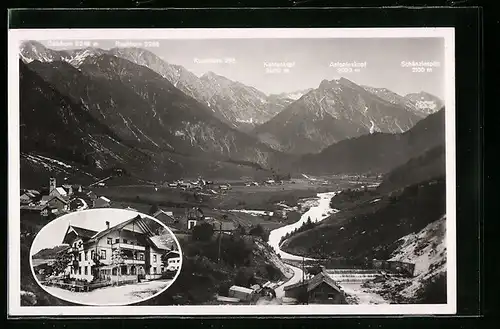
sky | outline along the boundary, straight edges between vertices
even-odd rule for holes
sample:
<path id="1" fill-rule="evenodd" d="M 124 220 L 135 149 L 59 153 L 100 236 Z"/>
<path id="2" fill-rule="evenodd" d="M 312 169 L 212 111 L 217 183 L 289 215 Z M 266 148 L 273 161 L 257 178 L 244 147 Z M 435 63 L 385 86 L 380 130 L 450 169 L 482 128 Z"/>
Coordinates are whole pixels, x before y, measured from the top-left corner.
<path id="1" fill-rule="evenodd" d="M 122 209 L 109 209 L 104 208 L 100 209 L 95 209 L 70 213 L 55 219 L 45 226 L 42 229 L 37 235 L 31 249 L 31 255 L 35 254 L 39 251 L 45 248 L 52 248 L 56 246 L 61 245 L 65 234 L 70 224 L 76 226 L 96 231 L 101 231 L 106 229 L 106 221 L 109 221 L 111 227 L 119 224 L 136 216 L 138 213 L 134 211 Z M 145 216 L 143 213 L 141 216 Z"/>
<path id="2" fill-rule="evenodd" d="M 424 91 L 444 99 L 444 38 L 372 38 L 368 39 L 358 38 L 328 39 L 206 39 L 172 40 L 150 40 L 150 44 L 142 40 L 128 40 L 136 46 L 150 50 L 168 63 L 181 65 L 198 76 L 210 71 L 253 87 L 267 94 L 296 91 L 311 88 L 317 88 L 323 79 L 331 80 L 342 76 L 358 84 L 388 89 L 403 96 L 409 93 Z M 402 61 L 438 61 L 441 67 L 434 67 L 431 72 L 412 72 L 412 68 L 400 66 Z M 355 62 L 362 63 L 366 62 L 366 66 L 357 72 L 339 73 L 337 67 L 330 67 L 330 62 Z M 266 72 L 265 62 L 289 62 L 292 66 L 287 73 Z M 127 46 L 127 40 L 122 40 L 119 44 L 111 40 L 93 40 L 94 46 L 105 49 Z M 51 49 L 79 48 L 78 47 L 59 46 L 54 42 L 42 42 Z"/>

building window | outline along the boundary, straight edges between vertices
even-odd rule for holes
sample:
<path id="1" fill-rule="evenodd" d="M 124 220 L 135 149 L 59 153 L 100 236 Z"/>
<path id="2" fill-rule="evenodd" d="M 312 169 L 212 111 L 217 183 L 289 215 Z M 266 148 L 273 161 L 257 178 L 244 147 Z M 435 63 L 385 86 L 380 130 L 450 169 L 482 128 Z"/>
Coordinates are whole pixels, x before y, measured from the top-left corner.
<path id="1" fill-rule="evenodd" d="M 107 238 L 107 244 L 111 245 L 112 243 L 112 238 Z"/>
<path id="2" fill-rule="evenodd" d="M 137 260 L 138 258 L 137 252 L 135 252 L 134 255 L 134 259 Z"/>
<path id="3" fill-rule="evenodd" d="M 156 267 L 153 267 L 153 274 L 156 274 Z"/>
<path id="4" fill-rule="evenodd" d="M 91 250 L 91 259 L 92 261 L 95 257 L 95 251 L 93 250 Z"/>
<path id="5" fill-rule="evenodd" d="M 112 269 L 112 275 L 115 276 L 117 275 L 118 270 L 116 267 Z"/>
<path id="6" fill-rule="evenodd" d="M 142 253 L 139 254 L 139 259 L 142 260 L 144 260 L 144 254 Z"/>
<path id="7" fill-rule="evenodd" d="M 82 253 L 79 253 L 78 260 L 81 261 L 82 259 Z"/>
<path id="8" fill-rule="evenodd" d="M 101 250 L 101 259 L 106 259 L 106 250 Z"/>
<path id="9" fill-rule="evenodd" d="M 88 251 L 86 251 L 85 254 L 85 259 L 87 262 L 88 258 Z"/>
<path id="10" fill-rule="evenodd" d="M 132 266 L 131 269 L 131 275 L 135 275 L 136 274 L 136 270 L 135 266 Z"/>
<path id="11" fill-rule="evenodd" d="M 189 220 L 188 223 L 188 227 L 187 229 L 189 230 L 196 225 L 196 220 Z"/>
<path id="12" fill-rule="evenodd" d="M 78 272 L 78 273 L 80 276 L 82 272 L 82 268 L 80 265 Z"/>
<path id="13" fill-rule="evenodd" d="M 127 239 L 123 239 L 123 243 L 126 243 L 124 244 L 128 243 L 128 240 Z"/>
<path id="14" fill-rule="evenodd" d="M 157 256 L 155 253 L 153 256 L 153 262 L 156 263 L 157 261 Z"/>
<path id="15" fill-rule="evenodd" d="M 329 293 L 328 295 L 328 299 L 334 299 L 335 298 L 335 294 L 333 293 Z"/>
<path id="16" fill-rule="evenodd" d="M 119 243 L 120 242 L 119 238 L 116 238 L 115 241 L 115 243 Z"/>
<path id="17" fill-rule="evenodd" d="M 88 266 L 85 266 L 84 269 L 84 274 L 87 275 L 88 275 Z"/>

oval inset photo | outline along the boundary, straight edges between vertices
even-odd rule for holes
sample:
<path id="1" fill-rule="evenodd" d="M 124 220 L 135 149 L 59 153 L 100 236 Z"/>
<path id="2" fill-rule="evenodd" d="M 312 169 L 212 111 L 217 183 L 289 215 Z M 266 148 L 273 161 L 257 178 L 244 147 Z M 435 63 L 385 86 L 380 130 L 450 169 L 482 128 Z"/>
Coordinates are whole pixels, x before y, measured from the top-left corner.
<path id="1" fill-rule="evenodd" d="M 53 296 L 70 302 L 87 305 L 128 305 L 152 298 L 166 290 L 175 281 L 182 267 L 182 253 L 177 239 L 170 229 L 157 219 L 131 210 L 106 208 L 87 210 L 71 213 L 58 218 L 46 225 L 37 235 L 32 244 L 30 260 L 34 276 L 41 287 Z"/>

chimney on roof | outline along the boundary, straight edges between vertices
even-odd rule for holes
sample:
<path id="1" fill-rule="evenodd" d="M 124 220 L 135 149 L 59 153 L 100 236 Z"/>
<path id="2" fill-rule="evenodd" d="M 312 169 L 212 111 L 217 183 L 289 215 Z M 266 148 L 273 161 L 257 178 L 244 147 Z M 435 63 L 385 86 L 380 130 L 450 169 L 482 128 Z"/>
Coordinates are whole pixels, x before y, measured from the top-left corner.
<path id="1" fill-rule="evenodd" d="M 106 228 L 109 229 L 110 227 L 110 222 L 108 221 L 104 222 L 106 223 Z"/>

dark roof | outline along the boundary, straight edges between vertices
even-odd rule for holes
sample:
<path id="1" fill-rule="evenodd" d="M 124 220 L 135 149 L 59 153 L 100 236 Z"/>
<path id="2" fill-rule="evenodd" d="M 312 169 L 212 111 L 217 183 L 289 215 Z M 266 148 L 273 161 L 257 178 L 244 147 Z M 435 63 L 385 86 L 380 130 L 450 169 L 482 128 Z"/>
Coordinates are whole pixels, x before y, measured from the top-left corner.
<path id="1" fill-rule="evenodd" d="M 217 230 L 228 231 L 232 231 L 236 229 L 236 226 L 234 222 L 230 221 L 211 220 L 207 221 L 212 224 L 214 226 L 214 230 L 217 231 Z"/>
<path id="2" fill-rule="evenodd" d="M 63 243 L 68 243 L 67 238 L 70 230 L 73 230 L 76 235 L 86 240 L 90 239 L 93 236 L 98 232 L 96 231 L 95 231 L 79 227 L 71 225 L 69 225 L 67 230 L 65 234 L 63 239 Z"/>
<path id="3" fill-rule="evenodd" d="M 179 251 L 173 250 L 170 251 L 165 254 L 165 257 L 169 258 L 170 257 L 180 257 L 180 255 Z"/>
<path id="4" fill-rule="evenodd" d="M 329 275 L 324 272 L 321 272 L 312 278 L 304 282 L 300 282 L 295 284 L 284 287 L 284 290 L 289 290 L 294 288 L 301 287 L 307 284 L 307 290 L 308 292 L 312 290 L 322 283 L 324 282 L 339 292 L 341 292 L 340 288 L 336 283 Z"/>
<path id="5" fill-rule="evenodd" d="M 53 199 L 57 199 L 61 201 L 66 204 L 69 203 L 69 200 L 67 200 L 58 195 L 54 195 L 56 196 L 52 196 L 48 201 L 49 202 L 53 200 Z"/>
<path id="6" fill-rule="evenodd" d="M 77 234 L 78 235 L 86 238 L 90 238 L 96 234 L 98 232 L 96 231 L 95 231 L 79 227 L 73 226 L 70 227 L 73 228 Z"/>
<path id="7" fill-rule="evenodd" d="M 237 226 L 234 222 L 230 220 L 226 220 L 216 219 L 212 217 L 207 217 L 206 216 L 205 221 L 210 224 L 213 225 L 215 231 L 217 231 L 220 229 L 223 231 L 231 231 L 236 230 Z"/>
<path id="8" fill-rule="evenodd" d="M 160 209 L 154 213 L 152 217 L 156 218 L 157 219 L 161 222 L 168 225 L 169 224 L 171 224 L 177 220 L 172 216 L 171 216 L 166 212 Z"/>
<path id="9" fill-rule="evenodd" d="M 145 231 L 149 236 L 153 236 L 152 230 L 147 223 L 144 222 L 143 218 L 139 215 L 137 215 L 137 216 L 130 219 L 119 224 L 104 230 L 100 232 L 92 238 L 93 241 L 97 241 L 97 240 L 105 235 L 110 232 L 113 231 L 121 229 L 131 223 L 135 221 L 141 229 Z"/>

